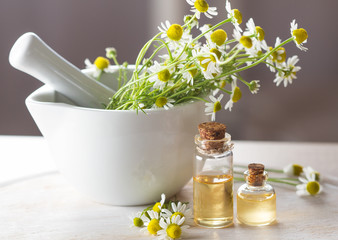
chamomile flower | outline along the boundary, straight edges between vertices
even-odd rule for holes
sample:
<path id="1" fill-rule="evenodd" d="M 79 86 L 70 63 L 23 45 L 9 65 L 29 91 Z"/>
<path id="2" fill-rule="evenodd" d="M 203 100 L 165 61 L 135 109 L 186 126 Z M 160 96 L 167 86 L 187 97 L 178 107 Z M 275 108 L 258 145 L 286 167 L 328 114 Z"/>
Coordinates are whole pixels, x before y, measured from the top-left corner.
<path id="1" fill-rule="evenodd" d="M 165 203 L 165 194 L 162 193 L 161 195 L 161 199 L 160 202 L 155 203 L 152 209 L 154 212 L 160 213 L 164 203 Z"/>
<path id="2" fill-rule="evenodd" d="M 238 46 L 239 49 L 248 49 L 252 48 L 253 44 L 252 39 L 250 37 L 243 34 L 243 35 L 236 29 L 234 29 L 233 32 L 233 38 L 239 42 L 240 44 Z"/>
<path id="3" fill-rule="evenodd" d="M 206 41 L 207 39 L 207 44 L 212 48 L 216 48 L 225 53 L 225 48 L 226 48 L 225 44 L 224 44 L 227 39 L 227 33 L 222 29 L 218 29 L 212 32 L 208 32 L 207 34 L 205 34 Z"/>
<path id="4" fill-rule="evenodd" d="M 287 62 L 282 64 L 282 66 L 283 70 L 278 72 L 274 81 L 278 87 L 282 82 L 284 83 L 284 87 L 287 87 L 288 84 L 292 84 L 292 80 L 295 79 L 297 79 L 296 73 L 302 68 L 298 66 L 295 66 L 295 64 L 299 61 L 298 56 L 295 55 L 294 57 L 288 58 Z"/>
<path id="5" fill-rule="evenodd" d="M 189 222 L 188 225 L 191 223 L 192 217 L 192 213 L 191 209 L 187 207 L 187 205 L 180 202 L 179 201 L 176 205 L 173 201 L 171 204 L 172 212 L 167 209 L 162 209 L 163 216 L 172 220 L 175 216 L 179 215 L 182 219 L 184 216 L 185 220 L 184 224 L 185 223 Z"/>
<path id="6" fill-rule="evenodd" d="M 100 56 L 95 59 L 94 63 L 91 63 L 89 59 L 85 59 L 84 64 L 85 62 L 86 69 L 90 69 L 94 71 L 90 74 L 90 75 L 95 78 L 99 78 L 103 71 L 108 73 L 112 71 L 109 68 L 110 63 L 108 59 Z"/>
<path id="7" fill-rule="evenodd" d="M 298 48 L 303 51 L 307 51 L 308 50 L 307 48 L 303 46 L 304 45 L 302 44 L 307 42 L 308 35 L 306 30 L 302 28 L 299 28 L 298 30 L 298 24 L 297 24 L 295 19 L 291 22 L 290 27 L 291 36 L 293 36 L 294 40 L 295 43 Z"/>
<path id="8" fill-rule="evenodd" d="M 106 53 L 106 57 L 110 59 L 112 59 L 116 57 L 117 57 L 117 53 L 115 48 L 111 47 L 109 47 L 105 49 Z"/>
<path id="9" fill-rule="evenodd" d="M 206 44 L 204 44 L 201 48 L 198 54 L 203 57 L 199 58 L 200 65 L 202 69 L 202 73 L 206 79 L 212 79 L 216 76 L 221 72 L 221 68 L 219 64 L 220 58 L 222 57 L 222 53 L 220 49 L 216 48 L 212 48 L 212 47 Z M 193 51 L 193 55 L 196 54 Z"/>
<path id="10" fill-rule="evenodd" d="M 182 231 L 190 227 L 188 226 L 183 224 L 185 220 L 185 217 L 181 217 L 180 215 L 177 215 L 172 218 L 162 218 L 160 221 L 160 226 L 162 229 L 157 232 L 158 234 L 158 239 L 164 240 L 168 240 L 179 239 L 182 237 Z"/>
<path id="11" fill-rule="evenodd" d="M 217 15 L 218 14 L 216 10 L 218 9 L 215 7 L 210 7 L 206 0 L 186 0 L 188 4 L 192 6 L 191 11 L 195 13 L 197 19 L 201 19 L 200 18 L 201 13 L 204 13 L 205 16 L 209 18 L 213 18 L 212 17 Z"/>
<path id="12" fill-rule="evenodd" d="M 228 18 L 231 18 L 231 20 L 234 26 L 237 31 L 242 32 L 242 30 L 239 26 L 242 22 L 242 16 L 241 12 L 237 9 L 231 9 L 231 5 L 229 1 L 227 0 L 226 3 L 225 8 L 228 13 Z"/>
<path id="13" fill-rule="evenodd" d="M 211 27 L 211 25 L 209 24 L 204 24 L 203 26 L 198 29 L 203 33 L 204 33 L 205 38 L 206 37 L 210 37 L 211 34 L 210 30 L 209 32 L 207 32 Z"/>
<path id="14" fill-rule="evenodd" d="M 205 103 L 206 108 L 205 109 L 206 115 L 211 115 L 211 120 L 214 121 L 215 121 L 215 118 L 216 112 L 220 111 L 222 109 L 221 102 L 222 97 L 223 99 L 223 94 L 220 94 L 218 98 L 216 99 L 214 96 L 210 95 L 209 97 L 211 101 L 212 102 Z"/>
<path id="15" fill-rule="evenodd" d="M 283 168 L 283 172 L 288 176 L 292 177 L 294 176 L 298 176 L 296 177 L 300 176 L 303 171 L 303 167 L 301 165 L 295 164 L 291 164 L 287 165 L 287 166 Z"/>
<path id="16" fill-rule="evenodd" d="M 254 80 L 250 82 L 249 85 L 249 90 L 250 90 L 252 94 L 257 94 L 260 87 L 259 80 Z"/>
<path id="17" fill-rule="evenodd" d="M 132 222 L 131 228 L 132 227 L 142 227 L 144 226 L 144 222 L 147 221 L 147 217 L 141 212 L 136 212 L 138 213 L 134 213 L 129 216 L 129 218 Z"/>
<path id="18" fill-rule="evenodd" d="M 246 22 L 247 30 L 244 34 L 245 35 L 249 36 L 254 35 L 254 38 L 252 38 L 253 45 L 256 50 L 257 48 L 257 51 L 261 51 L 262 49 L 267 50 L 267 45 L 265 39 L 264 41 L 265 36 L 265 32 L 264 31 L 260 26 L 256 26 L 252 18 L 251 17 L 247 23 Z"/>
<path id="19" fill-rule="evenodd" d="M 312 168 L 313 167 L 308 166 L 303 168 L 303 173 L 304 175 L 310 177 L 308 178 L 313 178 L 312 174 L 313 175 L 314 175 L 315 182 L 316 181 L 320 182 L 319 181 L 321 180 L 320 175 L 320 173 Z"/>
<path id="20" fill-rule="evenodd" d="M 229 111 L 231 111 L 234 103 L 235 103 L 241 99 L 242 94 L 240 89 L 237 85 L 236 80 L 235 78 L 232 82 L 232 92 L 230 96 L 230 98 L 226 104 L 225 106 L 225 110 L 229 109 Z"/>
<path id="21" fill-rule="evenodd" d="M 198 71 L 198 70 L 194 64 L 191 64 L 186 68 L 191 70 L 185 71 L 182 73 L 182 80 L 187 82 L 187 84 L 192 85 L 194 84 L 194 77 L 197 75 Z M 179 67 L 183 67 L 183 65 L 179 65 Z"/>
<path id="22" fill-rule="evenodd" d="M 154 61 L 154 65 L 148 68 L 151 74 L 155 74 L 148 78 L 149 82 L 154 82 L 153 88 L 156 88 L 163 89 L 164 86 L 167 85 L 171 77 L 171 73 L 169 69 L 165 66 L 160 64 L 156 61 Z"/>
<path id="23" fill-rule="evenodd" d="M 192 15 L 185 15 L 184 18 L 184 23 L 187 24 L 188 22 L 191 29 L 194 27 L 198 28 L 199 27 L 199 23 L 197 19 L 193 17 L 195 16 Z"/>
<path id="24" fill-rule="evenodd" d="M 304 172 L 305 174 L 305 178 L 303 177 L 299 177 L 299 181 L 303 183 L 296 186 L 297 189 L 296 194 L 300 196 L 308 196 L 312 195 L 313 196 L 318 194 L 322 192 L 322 187 L 318 181 L 316 181 L 316 177 L 315 174 L 311 174 L 310 172 Z"/>
<path id="25" fill-rule="evenodd" d="M 167 97 L 160 96 L 162 97 L 158 97 L 155 102 L 152 108 L 156 109 L 157 108 L 163 108 L 167 110 L 173 107 L 174 105 L 172 104 L 176 101 L 175 100 L 166 98 Z"/>
<path id="26" fill-rule="evenodd" d="M 147 232 L 152 235 L 157 235 L 157 232 L 162 229 L 160 225 L 159 224 L 160 220 L 160 216 L 159 213 L 152 210 L 148 210 L 147 213 L 149 217 L 145 220 L 144 225 L 147 227 L 140 230 L 144 231 L 142 232 Z"/>
<path id="27" fill-rule="evenodd" d="M 286 53 L 285 48 L 281 47 L 280 47 L 266 59 L 267 65 L 272 73 L 276 71 L 274 66 L 278 67 L 282 67 L 282 63 L 284 63 L 286 59 Z M 279 46 L 281 43 L 281 39 L 278 37 L 277 36 L 275 43 L 275 48 Z M 274 48 L 270 47 L 269 47 L 270 51 Z"/>
<path id="28" fill-rule="evenodd" d="M 169 44 L 170 49 L 174 49 L 179 46 L 183 44 L 189 43 L 192 39 L 192 37 L 188 32 L 184 31 L 183 27 L 181 25 L 177 24 L 172 24 L 167 20 L 164 24 L 162 21 L 161 26 L 158 26 L 159 31 L 162 33 L 160 37 L 164 39 L 171 44 Z"/>

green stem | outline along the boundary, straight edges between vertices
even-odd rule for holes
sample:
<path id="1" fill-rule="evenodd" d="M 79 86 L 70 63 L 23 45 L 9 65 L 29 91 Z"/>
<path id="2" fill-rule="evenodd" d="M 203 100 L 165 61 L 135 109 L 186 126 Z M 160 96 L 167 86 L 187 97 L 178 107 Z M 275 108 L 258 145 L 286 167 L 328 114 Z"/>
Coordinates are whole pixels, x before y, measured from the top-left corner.
<path id="1" fill-rule="evenodd" d="M 231 18 L 224 20 L 217 24 L 212 27 L 206 31 L 202 33 L 192 40 L 192 43 L 196 41 L 202 37 L 207 33 L 226 23 L 229 22 L 231 22 Z"/>
<path id="2" fill-rule="evenodd" d="M 264 57 L 263 57 L 259 60 L 248 66 L 237 69 L 226 73 L 222 74 L 219 76 L 214 79 L 217 79 L 223 77 L 227 75 L 229 75 L 246 70 L 251 68 L 261 63 L 266 59 L 273 53 L 277 51 L 280 47 L 294 40 L 294 38 L 292 37 L 283 42 L 272 50 L 270 52 L 266 53 Z"/>

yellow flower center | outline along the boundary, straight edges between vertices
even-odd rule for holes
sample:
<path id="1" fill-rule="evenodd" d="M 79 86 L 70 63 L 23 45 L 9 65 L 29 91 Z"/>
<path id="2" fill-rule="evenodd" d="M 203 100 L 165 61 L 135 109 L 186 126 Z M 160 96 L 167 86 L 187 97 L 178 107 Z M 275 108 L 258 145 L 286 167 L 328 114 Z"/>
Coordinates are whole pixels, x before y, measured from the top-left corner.
<path id="1" fill-rule="evenodd" d="M 157 98 L 155 102 L 156 106 L 159 106 L 157 107 L 161 108 L 165 105 L 166 105 L 168 101 L 166 97 L 160 97 L 158 98 Z M 153 208 L 153 210 L 159 213 L 160 211 L 159 207 L 160 203 L 156 203 Z M 155 206 L 156 204 L 156 208 Z"/>
<path id="2" fill-rule="evenodd" d="M 213 47 L 210 51 L 210 52 L 215 54 L 216 55 L 219 60 L 222 54 L 218 49 L 214 48 Z M 214 55 L 212 54 L 210 54 L 210 59 L 214 62 L 216 62 L 217 61 Z"/>
<path id="3" fill-rule="evenodd" d="M 318 182 L 316 181 L 310 181 L 312 182 L 308 182 L 306 188 L 306 189 L 311 195 L 315 195 L 319 192 L 320 188 L 320 186 Z"/>
<path id="4" fill-rule="evenodd" d="M 99 56 L 99 58 L 98 56 L 94 62 L 94 64 L 98 69 L 103 70 L 109 66 L 110 64 L 109 60 L 106 58 Z"/>
<path id="5" fill-rule="evenodd" d="M 162 97 L 159 97 L 155 102 L 155 104 L 159 107 L 163 107 L 167 102 L 166 98 Z M 162 203 L 158 202 L 156 203 L 155 203 L 152 209 L 155 212 L 160 213 L 161 209 L 160 208 L 161 204 Z M 164 98 L 166 102 L 162 105 L 161 105 L 164 101 L 164 100 L 160 98 Z"/>
<path id="6" fill-rule="evenodd" d="M 190 75 L 193 77 L 195 77 L 198 71 L 196 67 L 195 69 L 193 69 L 189 70 Z M 192 64 L 188 66 L 188 68 L 192 68 L 196 66 L 193 64 Z"/>
<path id="7" fill-rule="evenodd" d="M 156 235 L 158 231 L 162 229 L 159 224 L 159 220 L 157 219 L 152 219 L 149 223 L 147 229 L 148 230 L 150 234 L 155 235 Z"/>
<path id="8" fill-rule="evenodd" d="M 222 108 L 221 103 L 218 101 L 214 103 L 213 113 L 214 111 L 215 113 L 221 110 Z"/>
<path id="9" fill-rule="evenodd" d="M 137 217 L 136 216 L 133 220 L 134 226 L 138 227 L 142 227 L 144 223 L 143 222 L 141 218 Z"/>
<path id="10" fill-rule="evenodd" d="M 263 41 L 265 37 L 265 33 L 263 29 L 259 26 L 256 26 L 256 33 L 257 31 L 259 41 Z"/>
<path id="11" fill-rule="evenodd" d="M 238 24 L 241 24 L 242 22 L 242 13 L 237 9 L 233 9 L 234 18 L 235 18 Z"/>
<path id="12" fill-rule="evenodd" d="M 292 165 L 293 171 L 294 176 L 301 176 L 299 175 L 303 172 L 303 168 L 302 166 L 297 164 L 294 164 Z"/>
<path id="13" fill-rule="evenodd" d="M 219 30 L 214 31 L 210 36 L 212 43 L 213 41 L 216 45 L 220 46 L 223 45 L 227 37 L 227 33 L 222 29 L 217 29 Z"/>
<path id="14" fill-rule="evenodd" d="M 177 24 L 172 24 L 167 31 L 167 35 L 171 40 L 175 41 L 179 41 L 181 38 L 183 34 L 183 27 L 182 29 L 181 25 Z"/>
<path id="15" fill-rule="evenodd" d="M 232 100 L 234 103 L 241 99 L 242 94 L 240 88 L 238 87 L 237 86 L 234 90 Z"/>
<path id="16" fill-rule="evenodd" d="M 300 44 L 304 42 L 308 37 L 307 31 L 305 29 L 301 28 L 299 29 L 297 29 L 293 31 L 293 36 L 295 36 L 295 39 L 298 44 Z"/>
<path id="17" fill-rule="evenodd" d="M 227 81 L 224 80 L 220 81 L 220 85 L 219 83 L 220 88 L 224 88 L 226 86 L 226 82 Z"/>
<path id="18" fill-rule="evenodd" d="M 180 238 L 182 231 L 179 225 L 175 224 L 171 224 L 167 227 L 166 231 L 168 236 L 173 239 L 177 239 Z"/>
<path id="19" fill-rule="evenodd" d="M 208 3 L 204 0 L 196 0 L 194 4 L 195 8 L 200 12 L 207 12 L 209 7 Z"/>
<path id="20" fill-rule="evenodd" d="M 320 181 L 320 173 L 316 171 L 313 173 L 315 175 L 315 179 L 316 181 Z"/>
<path id="21" fill-rule="evenodd" d="M 199 58 L 199 59 L 201 67 L 204 69 L 205 72 L 207 70 L 208 64 L 211 62 L 209 61 L 208 61 L 204 63 L 201 63 L 206 59 L 208 59 L 206 57 L 203 57 Z"/>
<path id="22" fill-rule="evenodd" d="M 175 216 L 179 216 L 178 215 L 182 218 L 184 217 L 184 214 L 180 212 L 176 212 L 172 214 L 170 219 L 172 220 Z"/>
<path id="23" fill-rule="evenodd" d="M 286 52 L 285 48 L 281 47 L 279 48 L 277 48 L 279 49 L 270 55 L 274 58 L 272 60 L 276 62 L 281 63 L 285 61 L 286 59 Z M 270 51 L 274 48 L 270 47 L 269 47 Z"/>
<path id="24" fill-rule="evenodd" d="M 251 48 L 253 44 L 252 45 L 252 41 L 250 37 L 246 36 L 242 36 L 240 39 L 240 43 L 245 47 L 247 48 Z"/>
<path id="25" fill-rule="evenodd" d="M 158 79 L 163 82 L 167 82 L 170 78 L 170 73 L 168 69 L 165 69 L 161 71 L 158 73 Z"/>

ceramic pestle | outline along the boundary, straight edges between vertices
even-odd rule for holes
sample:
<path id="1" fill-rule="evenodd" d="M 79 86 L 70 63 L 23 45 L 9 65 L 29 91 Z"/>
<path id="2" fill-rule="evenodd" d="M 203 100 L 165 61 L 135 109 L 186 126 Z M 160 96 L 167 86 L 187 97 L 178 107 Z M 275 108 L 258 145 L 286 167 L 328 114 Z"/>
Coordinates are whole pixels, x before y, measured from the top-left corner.
<path id="1" fill-rule="evenodd" d="M 51 86 L 55 90 L 68 98 L 77 105 L 82 107 L 97 108 L 103 108 L 104 104 L 108 104 L 110 96 L 111 98 L 115 92 L 111 89 L 83 73 L 75 66 L 63 58 L 45 43 L 34 33 L 28 32 L 19 37 L 11 49 L 9 56 L 9 62 L 13 67 L 26 73 L 36 78 L 47 85 Z"/>

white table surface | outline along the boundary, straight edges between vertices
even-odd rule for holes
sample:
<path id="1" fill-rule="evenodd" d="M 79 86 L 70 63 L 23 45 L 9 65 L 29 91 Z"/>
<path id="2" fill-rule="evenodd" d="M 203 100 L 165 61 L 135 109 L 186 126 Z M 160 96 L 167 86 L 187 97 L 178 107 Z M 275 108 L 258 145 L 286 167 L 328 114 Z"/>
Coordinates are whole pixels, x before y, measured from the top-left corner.
<path id="1" fill-rule="evenodd" d="M 131 227 L 128 215 L 137 211 L 143 210 L 144 206 L 126 207 L 120 207 L 98 204 L 82 196 L 67 183 L 63 176 L 58 173 L 49 153 L 47 145 L 42 137 L 0 136 L 0 240 L 15 239 L 97 239 L 154 239 Z M 251 162 L 260 162 L 269 167 L 281 168 L 289 163 L 296 163 L 306 166 L 310 165 L 322 174 L 324 191 L 321 195 L 314 197 L 297 197 L 294 188 L 276 185 L 277 199 L 277 223 L 271 226 L 259 227 L 246 227 L 236 223 L 231 228 L 217 229 L 206 229 L 193 226 L 186 232 L 185 239 L 270 239 L 338 239 L 338 143 L 307 143 L 273 142 L 235 141 L 234 160 L 235 164 L 247 164 Z M 190 181 L 177 196 L 179 200 L 192 202 L 192 185 Z M 235 184 L 235 190 L 241 184 Z"/>

